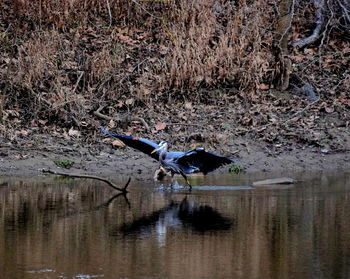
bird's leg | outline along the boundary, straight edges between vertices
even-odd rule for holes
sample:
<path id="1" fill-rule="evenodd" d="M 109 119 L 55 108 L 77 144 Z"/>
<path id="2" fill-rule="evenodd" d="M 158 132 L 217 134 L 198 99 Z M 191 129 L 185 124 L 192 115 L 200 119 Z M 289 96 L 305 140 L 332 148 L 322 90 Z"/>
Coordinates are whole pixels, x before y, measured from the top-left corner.
<path id="1" fill-rule="evenodd" d="M 171 190 L 173 187 L 174 181 L 174 177 L 175 173 L 171 172 L 171 185 L 170 183 Z"/>
<path id="2" fill-rule="evenodd" d="M 188 180 L 187 176 L 182 172 L 180 173 L 185 180 L 190 189 L 191 191 L 192 189 L 192 187 L 189 181 Z"/>

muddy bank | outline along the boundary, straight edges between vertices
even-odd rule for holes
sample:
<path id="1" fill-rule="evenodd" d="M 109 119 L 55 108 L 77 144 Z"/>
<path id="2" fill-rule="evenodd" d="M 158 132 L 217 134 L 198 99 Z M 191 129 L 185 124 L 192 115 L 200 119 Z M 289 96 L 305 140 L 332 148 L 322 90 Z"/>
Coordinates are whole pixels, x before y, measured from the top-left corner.
<path id="1" fill-rule="evenodd" d="M 0 176 L 4 177 L 9 176 L 26 177 L 39 175 L 41 169 L 64 170 L 70 172 L 75 172 L 115 177 L 132 175 L 140 179 L 151 180 L 158 165 L 156 161 L 144 154 L 127 147 L 123 148 L 115 148 L 112 144 L 110 139 L 100 135 L 96 141 L 87 143 L 78 138 L 70 140 L 39 134 L 9 142 L 3 142 L 0 146 Z M 300 146 L 296 144 L 269 144 L 260 140 L 254 140 L 243 137 L 238 137 L 227 141 L 225 145 L 218 145 L 210 150 L 236 159 L 246 172 L 273 172 L 280 171 L 287 172 L 323 170 L 333 170 L 350 169 L 350 154 L 349 150 L 335 151 L 320 147 Z M 74 162 L 73 166 L 66 170 L 56 165 L 54 161 L 69 161 Z M 171 149 L 186 150 L 186 146 L 178 145 Z M 228 172 L 229 166 L 217 170 L 217 172 Z"/>

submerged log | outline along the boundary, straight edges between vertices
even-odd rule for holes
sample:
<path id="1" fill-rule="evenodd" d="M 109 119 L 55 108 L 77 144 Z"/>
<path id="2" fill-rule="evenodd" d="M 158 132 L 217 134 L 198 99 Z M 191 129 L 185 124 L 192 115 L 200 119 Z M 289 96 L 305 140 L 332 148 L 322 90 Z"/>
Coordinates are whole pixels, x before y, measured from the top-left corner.
<path id="1" fill-rule="evenodd" d="M 267 179 L 266 180 L 256 181 L 252 183 L 252 186 L 262 186 L 266 185 L 283 184 L 293 184 L 297 182 L 297 181 L 291 178 L 285 177 L 281 178 Z"/>

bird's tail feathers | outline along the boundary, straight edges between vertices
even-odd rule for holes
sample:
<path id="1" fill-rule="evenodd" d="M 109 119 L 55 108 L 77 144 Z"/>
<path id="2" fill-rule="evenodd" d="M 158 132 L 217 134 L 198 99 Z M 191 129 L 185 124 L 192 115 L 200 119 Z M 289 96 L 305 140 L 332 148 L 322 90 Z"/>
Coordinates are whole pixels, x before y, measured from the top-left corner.
<path id="1" fill-rule="evenodd" d="M 101 126 L 102 127 L 99 127 L 100 130 L 107 135 L 114 137 L 115 137 L 119 136 L 117 134 L 113 134 L 109 132 L 106 130 L 105 129 L 105 128 Z"/>

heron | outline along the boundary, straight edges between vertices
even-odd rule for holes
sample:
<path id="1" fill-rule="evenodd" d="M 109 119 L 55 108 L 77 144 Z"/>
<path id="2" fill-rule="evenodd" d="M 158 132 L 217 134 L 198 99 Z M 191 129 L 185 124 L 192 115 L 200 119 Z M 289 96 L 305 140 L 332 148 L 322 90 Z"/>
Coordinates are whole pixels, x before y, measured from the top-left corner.
<path id="1" fill-rule="evenodd" d="M 234 163 L 234 160 L 205 150 L 204 148 L 200 147 L 184 152 L 176 151 L 168 151 L 168 142 L 162 141 L 158 144 L 150 140 L 142 138 L 118 134 L 113 134 L 107 131 L 102 127 L 100 127 L 101 131 L 106 134 L 116 138 L 123 142 L 126 145 L 142 152 L 150 156 L 160 162 L 161 167 L 170 172 L 171 178 L 171 187 L 174 183 L 174 175 L 177 174 L 181 175 L 185 180 L 191 190 L 192 186 L 188 180 L 187 175 L 200 172 L 204 174 L 204 175 L 215 170 L 220 167 L 229 164 Z"/>

